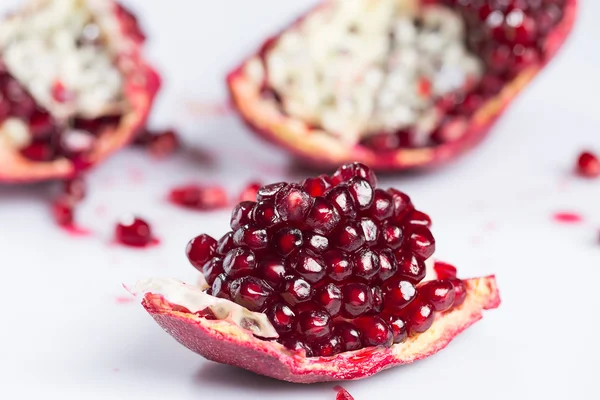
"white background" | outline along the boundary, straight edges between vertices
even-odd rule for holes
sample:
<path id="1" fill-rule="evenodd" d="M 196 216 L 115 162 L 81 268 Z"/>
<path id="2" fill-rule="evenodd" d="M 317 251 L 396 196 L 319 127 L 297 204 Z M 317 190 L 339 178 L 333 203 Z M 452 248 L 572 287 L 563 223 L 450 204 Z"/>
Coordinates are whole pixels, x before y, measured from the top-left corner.
<path id="1" fill-rule="evenodd" d="M 190 117 L 183 101 L 219 102 L 225 99 L 224 73 L 258 45 L 262 38 L 275 31 L 312 2 L 299 0 L 131 1 L 150 32 L 149 56 L 163 70 L 166 84 L 152 121 L 157 126 L 176 123 L 185 135 L 190 151 L 167 161 L 155 162 L 137 150 L 126 150 L 95 171 L 90 180 L 90 195 L 79 211 L 79 222 L 93 231 L 93 237 L 73 238 L 56 228 L 47 210 L 52 185 L 0 187 L 0 305 L 0 399 L 240 399 L 334 399 L 333 384 L 302 386 L 273 381 L 234 368 L 211 363 L 185 349 L 162 331 L 136 302 L 120 304 L 116 298 L 128 295 L 121 286 L 149 276 L 176 277 L 190 281 L 197 276 L 183 254 L 188 239 L 204 231 L 219 237 L 227 228 L 228 212 L 205 214 L 178 210 L 163 200 L 170 187 L 191 180 L 224 183 L 233 195 L 253 177 L 268 181 L 302 177 L 283 153 L 254 139 L 235 117 Z M 463 276 L 497 273 L 504 304 L 434 357 L 410 366 L 390 370 L 367 380 L 343 384 L 358 400 L 414 398 L 423 399 L 600 398 L 597 380 L 600 349 L 597 330 L 600 272 L 600 181 L 586 181 L 572 176 L 572 166 L 580 148 L 591 147 L 600 153 L 600 116 L 598 96 L 600 89 L 600 1 L 584 0 L 576 31 L 559 57 L 513 106 L 485 143 L 458 162 L 430 173 L 383 176 L 383 185 L 393 185 L 410 193 L 418 206 L 432 215 L 439 249 L 437 256 L 458 264 Z M 116 217 L 131 211 L 150 220 L 163 244 L 151 250 L 136 251 L 109 245 Z M 579 212 L 586 218 L 581 225 L 565 226 L 552 221 L 553 213 L 563 210 Z M 207 149 L 217 158 L 213 165 L 193 156 L 195 147 Z M 17 2 L 4 0 L 1 9 L 12 7 Z"/>

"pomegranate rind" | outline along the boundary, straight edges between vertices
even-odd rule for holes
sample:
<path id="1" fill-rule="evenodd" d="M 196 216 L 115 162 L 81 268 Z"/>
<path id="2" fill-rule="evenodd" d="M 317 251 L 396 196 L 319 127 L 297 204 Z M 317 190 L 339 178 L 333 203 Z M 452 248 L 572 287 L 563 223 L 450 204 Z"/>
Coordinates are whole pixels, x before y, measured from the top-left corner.
<path id="1" fill-rule="evenodd" d="M 118 56 L 120 63 L 127 64 L 128 70 L 122 71 L 125 79 L 124 92 L 131 109 L 124 115 L 119 126 L 112 130 L 107 130 L 99 136 L 93 152 L 86 160 L 86 169 L 100 163 L 112 154 L 130 143 L 138 132 L 145 124 L 147 120 L 156 96 L 161 86 L 161 79 L 159 74 L 141 55 L 141 46 L 143 42 L 137 37 L 128 33 L 127 26 L 122 13 L 118 12 L 119 4 L 115 1 L 109 0 L 114 11 L 114 16 L 117 29 L 109 33 L 122 51 Z M 81 166 L 75 165 L 72 161 L 63 158 L 48 162 L 42 162 L 32 161 L 24 157 L 16 148 L 4 142 L 2 132 L 0 132 L 0 182 L 31 182 L 55 179 L 68 179 L 75 176 L 80 172 Z"/>
<path id="2" fill-rule="evenodd" d="M 261 84 L 253 81 L 245 69 L 248 63 L 258 55 L 249 58 L 227 75 L 227 83 L 232 104 L 246 124 L 261 137 L 289 151 L 302 161 L 310 165 L 320 167 L 330 167 L 350 162 L 358 161 L 380 171 L 405 170 L 438 165 L 449 161 L 471 149 L 481 142 L 511 103 L 545 67 L 554 57 L 566 40 L 573 28 L 578 7 L 578 0 L 566 0 L 563 19 L 546 37 L 544 52 L 545 56 L 542 61 L 525 69 L 502 89 L 498 95 L 485 102 L 474 114 L 468 124 L 466 132 L 460 139 L 433 147 L 407 148 L 389 152 L 379 153 L 361 145 L 348 145 L 336 139 L 321 129 L 312 128 L 300 120 L 287 116 L 280 111 L 272 100 L 261 97 Z M 265 44 L 277 39 L 275 37 L 268 39 Z"/>
<path id="3" fill-rule="evenodd" d="M 390 348 L 367 348 L 352 352 L 347 352 L 326 358 L 307 358 L 304 352 L 293 352 L 277 342 L 258 339 L 249 332 L 227 320 L 208 320 L 189 313 L 173 310 L 174 305 L 165 300 L 161 294 L 146 293 L 142 301 L 144 307 L 161 327 L 187 348 L 210 360 L 243 368 L 256 373 L 281 380 L 298 383 L 310 383 L 362 379 L 394 366 L 406 364 L 431 356 L 446 347 L 457 335 L 482 318 L 484 310 L 495 309 L 500 305 L 500 298 L 494 275 L 488 277 L 466 280 L 467 294 L 465 302 L 459 307 L 449 312 L 439 315 L 429 330 L 400 344 L 396 344 Z"/>

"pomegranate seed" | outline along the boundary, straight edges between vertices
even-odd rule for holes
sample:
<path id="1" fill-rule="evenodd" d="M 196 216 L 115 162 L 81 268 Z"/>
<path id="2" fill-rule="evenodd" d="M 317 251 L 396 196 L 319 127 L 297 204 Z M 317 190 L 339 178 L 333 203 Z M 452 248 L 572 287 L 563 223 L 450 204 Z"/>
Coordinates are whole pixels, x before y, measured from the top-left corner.
<path id="1" fill-rule="evenodd" d="M 428 282 L 419 287 L 418 290 L 421 296 L 433 306 L 435 311 L 444 312 L 453 306 L 455 298 L 454 286 L 450 280 L 437 280 Z"/>
<path id="2" fill-rule="evenodd" d="M 306 226 L 315 232 L 325 235 L 329 234 L 333 230 L 334 230 L 339 223 L 341 219 L 337 209 L 326 199 L 322 197 L 316 197 L 305 221 Z"/>
<path id="3" fill-rule="evenodd" d="M 274 255 L 267 255 L 269 256 L 262 257 L 259 263 L 259 275 L 265 279 L 272 287 L 276 289 L 280 289 L 283 283 L 286 276 L 286 269 L 284 261 L 281 257 Z"/>
<path id="4" fill-rule="evenodd" d="M 410 214 L 406 222 L 408 225 L 423 226 L 429 228 L 431 227 L 432 223 L 431 218 L 426 214 L 422 212 L 417 210 L 413 210 Z"/>
<path id="5" fill-rule="evenodd" d="M 410 282 L 406 280 L 402 280 L 401 278 L 394 278 L 385 282 L 383 286 L 384 304 L 386 310 L 392 314 L 396 314 L 407 306 L 411 302 L 413 301 L 416 296 L 417 292 L 414 285 Z"/>
<path id="6" fill-rule="evenodd" d="M 56 155 L 55 149 L 46 142 L 37 142 L 35 141 L 25 148 L 21 150 L 22 155 L 28 159 L 34 161 L 44 162 L 47 161 L 51 161 Z"/>
<path id="7" fill-rule="evenodd" d="M 73 202 L 71 199 L 63 197 L 55 201 L 52 206 L 52 210 L 54 218 L 58 225 L 65 227 L 73 226 L 74 220 L 74 211 Z"/>
<path id="8" fill-rule="evenodd" d="M 336 186 L 343 182 L 347 182 L 356 177 L 365 179 L 373 187 L 377 186 L 377 179 L 375 175 L 371 169 L 364 165 L 360 163 L 354 163 L 348 164 L 342 166 L 336 171 L 332 177 L 332 184 Z"/>
<path id="9" fill-rule="evenodd" d="M 363 344 L 367 346 L 383 346 L 388 347 L 392 345 L 393 341 L 393 335 L 392 331 L 385 321 L 381 317 L 372 315 L 374 316 L 367 316 L 355 319 L 354 323 L 360 331 Z"/>
<path id="10" fill-rule="evenodd" d="M 402 222 L 407 215 L 414 210 L 414 207 L 411 200 L 409 196 L 404 193 L 394 189 L 389 189 L 388 192 L 392 197 L 394 209 L 393 217 L 396 222 Z"/>
<path id="11" fill-rule="evenodd" d="M 359 330 L 355 326 L 350 323 L 346 322 L 340 322 L 335 325 L 334 330 L 335 334 L 340 337 L 344 351 L 352 351 L 357 350 L 363 347 L 361 340 L 361 335 Z"/>
<path id="12" fill-rule="evenodd" d="M 391 194 L 381 189 L 375 189 L 374 194 L 374 199 L 372 205 L 368 211 L 368 215 L 378 221 L 383 221 L 391 218 L 394 213 L 394 200 Z"/>
<path id="13" fill-rule="evenodd" d="M 239 248 L 229 251 L 223 261 L 223 269 L 227 276 L 233 278 L 238 278 L 252 274 L 256 267 L 256 258 L 254 253 L 252 250 L 244 248 Z"/>
<path id="14" fill-rule="evenodd" d="M 596 178 L 600 176 L 600 161 L 596 155 L 590 152 L 585 151 L 581 153 L 578 159 L 577 166 L 577 172 L 582 176 L 588 178 Z"/>
<path id="15" fill-rule="evenodd" d="M 454 287 L 455 294 L 454 307 L 457 307 L 463 304 L 466 299 L 467 293 L 467 289 L 466 285 L 464 281 L 459 279 L 451 279 L 451 281 Z"/>
<path id="16" fill-rule="evenodd" d="M 305 240 L 305 247 L 310 250 L 317 254 L 322 254 L 326 252 L 329 248 L 329 241 L 327 237 L 312 233 L 307 233 L 309 234 L 304 234 Z"/>
<path id="17" fill-rule="evenodd" d="M 303 279 L 299 278 L 295 278 L 286 282 L 284 290 L 281 294 L 281 296 L 287 304 L 293 306 L 297 304 L 305 302 L 311 299 L 312 295 L 312 288 L 310 284 Z"/>
<path id="18" fill-rule="evenodd" d="M 211 288 L 211 295 L 215 297 L 231 300 L 231 286 L 230 282 L 225 274 L 222 273 L 214 278 Z"/>
<path id="19" fill-rule="evenodd" d="M 313 345 L 313 351 L 315 356 L 324 357 L 330 357 L 341 352 L 342 346 L 341 338 L 337 336 L 332 336 L 322 341 L 321 341 Z"/>
<path id="20" fill-rule="evenodd" d="M 153 239 L 151 228 L 149 224 L 141 218 L 133 217 L 128 217 L 121 220 L 117 225 L 115 229 L 115 235 L 117 242 L 118 242 L 127 246 L 136 247 L 145 247 L 152 243 Z"/>
<path id="21" fill-rule="evenodd" d="M 173 189 L 170 194 L 169 198 L 174 204 L 188 208 L 206 211 L 220 209 L 228 205 L 227 195 L 224 189 L 218 186 L 202 186 L 194 184 L 190 184 Z"/>
<path id="22" fill-rule="evenodd" d="M 361 283 L 350 283 L 343 286 L 342 290 L 343 296 L 343 301 L 341 314 L 346 318 L 354 318 L 363 314 L 372 308 L 372 294 L 368 285 Z"/>
<path id="23" fill-rule="evenodd" d="M 287 186 L 287 184 L 282 182 L 281 183 L 277 183 L 264 186 L 259 189 L 257 196 L 257 201 L 268 200 L 270 199 L 274 201 L 275 197 L 280 190 Z"/>
<path id="24" fill-rule="evenodd" d="M 317 255 L 308 250 L 302 249 L 293 257 L 291 264 L 291 268 L 302 277 L 308 281 L 308 282 L 315 283 L 321 280 L 325 275 L 325 270 L 324 261 Z"/>
<path id="25" fill-rule="evenodd" d="M 371 287 L 371 293 L 373 301 L 373 305 L 371 311 L 377 314 L 381 313 L 383 310 L 383 293 L 382 289 L 378 286 L 373 286 L 375 287 Z"/>
<path id="26" fill-rule="evenodd" d="M 269 228 L 280 223 L 281 219 L 277 211 L 273 202 L 269 200 L 261 201 L 254 207 L 252 214 L 253 221 L 258 225 L 265 228 Z"/>
<path id="27" fill-rule="evenodd" d="M 230 232 L 226 234 L 218 241 L 217 246 L 217 253 L 220 255 L 226 255 L 230 250 L 234 248 L 235 244 L 233 238 L 233 232 Z"/>
<path id="28" fill-rule="evenodd" d="M 233 239 L 235 244 L 239 246 L 247 246 L 253 249 L 257 250 L 266 248 L 268 245 L 267 235 L 267 231 L 258 227 L 249 224 L 243 226 L 234 233 Z"/>
<path id="29" fill-rule="evenodd" d="M 243 226 L 251 222 L 251 213 L 255 207 L 256 203 L 251 201 L 245 201 L 235 206 L 232 212 L 230 223 L 231 229 L 236 230 L 240 229 Z"/>
<path id="30" fill-rule="evenodd" d="M 226 275 L 223 272 L 223 259 L 219 257 L 212 257 L 202 268 L 202 272 L 206 280 L 209 285 L 213 285 L 217 277 L 221 275 L 223 276 L 223 280 L 227 279 Z M 227 298 L 229 298 L 229 292 L 226 293 L 228 294 Z"/>
<path id="31" fill-rule="evenodd" d="M 271 306 L 267 312 L 267 316 L 273 325 L 277 332 L 284 333 L 290 332 L 292 330 L 295 317 L 295 314 L 291 308 L 285 304 L 281 303 L 277 303 Z"/>
<path id="32" fill-rule="evenodd" d="M 360 210 L 366 210 L 372 205 L 374 197 L 373 189 L 371 185 L 364 179 L 360 178 L 353 178 L 346 183 L 349 192 L 355 202 L 358 206 Z"/>
<path id="33" fill-rule="evenodd" d="M 320 305 L 333 317 L 338 316 L 340 312 L 342 303 L 342 292 L 335 284 L 331 283 L 316 290 L 315 297 L 315 301 Z"/>
<path id="34" fill-rule="evenodd" d="M 203 234 L 190 241 L 187 246 L 186 250 L 186 254 L 190 262 L 196 269 L 201 270 L 205 263 L 214 256 L 217 246 L 217 241 L 209 235 Z"/>
<path id="35" fill-rule="evenodd" d="M 66 103 L 71 101 L 75 99 L 75 94 L 67 89 L 61 81 L 55 81 L 51 89 L 51 95 L 54 100 L 59 103 Z"/>
<path id="36" fill-rule="evenodd" d="M 295 184 L 291 184 L 279 191 L 276 196 L 275 203 L 276 209 L 282 220 L 283 221 L 292 221 L 296 222 L 303 221 L 306 217 L 312 205 L 312 199 L 308 193 L 300 186 Z"/>
<path id="37" fill-rule="evenodd" d="M 371 246 L 375 245 L 378 241 L 379 237 L 379 230 L 377 226 L 373 220 L 369 218 L 361 218 L 360 223 L 362 230 L 363 235 L 367 244 L 367 245 Z"/>
<path id="38" fill-rule="evenodd" d="M 86 184 L 84 178 L 79 177 L 63 182 L 63 191 L 66 196 L 71 199 L 75 202 L 78 202 L 84 199 L 86 194 Z"/>
<path id="39" fill-rule="evenodd" d="M 409 254 L 404 251 L 399 251 L 394 254 L 398 262 L 398 269 L 400 274 L 406 279 L 413 283 L 417 283 L 424 279 L 426 274 L 426 270 L 425 263 L 421 260 L 411 254 Z"/>
<path id="40" fill-rule="evenodd" d="M 31 134 L 34 138 L 43 138 L 52 134 L 55 127 L 53 119 L 51 115 L 44 111 L 37 110 L 29 119 L 29 127 Z"/>
<path id="41" fill-rule="evenodd" d="M 386 247 L 395 250 L 401 247 L 404 241 L 404 236 L 403 232 L 401 228 L 387 221 L 382 225 L 382 236 L 381 234 L 382 244 Z"/>
<path id="42" fill-rule="evenodd" d="M 330 315 L 325 311 L 313 310 L 302 313 L 298 317 L 296 327 L 296 332 L 307 339 L 309 341 L 314 341 L 327 336 L 331 333 L 332 327 L 332 323 Z"/>
<path id="43" fill-rule="evenodd" d="M 305 342 L 300 339 L 297 335 L 291 335 L 281 339 L 281 342 L 285 347 L 294 351 L 304 351 L 307 357 L 313 357 L 313 352 L 309 345 Z"/>
<path id="44" fill-rule="evenodd" d="M 230 293 L 231 291 L 231 297 L 234 302 L 246 308 L 251 311 L 260 311 L 263 307 L 271 294 L 273 290 L 267 282 L 258 278 L 251 276 L 247 276 L 242 278 L 234 280 L 231 284 Z"/>
<path id="45" fill-rule="evenodd" d="M 348 255 L 344 252 L 336 249 L 327 252 L 324 256 L 324 260 L 326 267 L 327 276 L 335 281 L 340 282 L 350 277 L 352 273 L 354 266 Z"/>
<path id="46" fill-rule="evenodd" d="M 274 242 L 273 246 L 276 251 L 283 256 L 287 256 L 303 246 L 303 237 L 302 233 L 299 229 L 293 228 L 283 228 L 276 233 L 274 237 Z"/>
<path id="47" fill-rule="evenodd" d="M 435 250 L 435 241 L 430 231 L 425 227 L 416 227 L 410 235 L 408 242 L 409 245 L 414 254 L 424 260 L 430 258 L 433 254 Z"/>
<path id="48" fill-rule="evenodd" d="M 386 321 L 390 327 L 393 333 L 393 342 L 396 344 L 404 342 L 407 338 L 408 335 L 406 327 L 406 323 L 400 317 L 394 316 L 389 316 Z"/>
<path id="49" fill-rule="evenodd" d="M 336 241 L 338 247 L 343 250 L 350 252 L 352 252 L 362 247 L 365 242 L 365 239 L 362 233 L 362 229 L 354 221 L 349 223 L 345 224 L 339 229 L 338 228 L 337 234 L 334 234 Z"/>
<path id="50" fill-rule="evenodd" d="M 377 134 L 364 139 L 362 144 L 378 153 L 382 153 L 397 150 L 401 145 L 398 136 L 385 133 L 383 134 Z"/>
<path id="51" fill-rule="evenodd" d="M 240 199 L 239 200 L 240 202 L 249 201 L 257 201 L 258 192 L 263 185 L 260 183 L 256 182 L 252 182 L 246 186 L 240 195 Z"/>
<path id="52" fill-rule="evenodd" d="M 176 152 L 181 146 L 178 134 L 173 130 L 167 130 L 162 132 L 154 133 L 150 140 L 147 144 L 148 152 L 153 156 L 157 158 L 163 158 L 168 156 Z"/>
<path id="53" fill-rule="evenodd" d="M 355 253 L 354 258 L 354 268 L 353 275 L 364 280 L 368 282 L 375 276 L 379 273 L 380 269 L 380 261 L 378 255 L 372 250 L 367 248 Z"/>
<path id="54" fill-rule="evenodd" d="M 323 196 L 327 190 L 331 187 L 331 183 L 329 182 L 329 178 L 323 175 L 316 178 L 308 178 L 301 183 L 303 187 L 310 196 L 315 197 Z"/>
<path id="55" fill-rule="evenodd" d="M 326 199 L 330 201 L 334 206 L 337 210 L 341 217 L 347 219 L 352 219 L 356 218 L 357 212 L 357 207 L 354 200 L 351 195 L 347 187 L 342 186 L 338 186 L 331 189 L 326 193 Z"/>
<path id="56" fill-rule="evenodd" d="M 425 331 L 430 328 L 434 320 L 434 309 L 432 305 L 427 302 L 420 299 L 417 299 L 406 311 L 406 322 L 408 334 L 414 336 Z"/>
<path id="57" fill-rule="evenodd" d="M 379 251 L 380 269 L 379 274 L 379 278 L 381 281 L 385 281 L 395 275 L 398 270 L 398 264 L 394 255 L 392 251 L 388 249 L 381 249 Z"/>
<path id="58" fill-rule="evenodd" d="M 434 265 L 434 269 L 436 273 L 438 279 L 452 279 L 456 278 L 457 274 L 457 268 L 452 265 L 444 262 L 436 261 Z"/>

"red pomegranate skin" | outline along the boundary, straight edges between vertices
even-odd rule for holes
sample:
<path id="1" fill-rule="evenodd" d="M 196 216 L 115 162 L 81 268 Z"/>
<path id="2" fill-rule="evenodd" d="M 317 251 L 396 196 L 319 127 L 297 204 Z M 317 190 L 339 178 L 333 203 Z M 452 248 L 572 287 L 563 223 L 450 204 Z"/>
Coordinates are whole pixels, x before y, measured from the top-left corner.
<path id="1" fill-rule="evenodd" d="M 311 383 L 362 379 L 394 366 L 411 363 L 434 354 L 446 347 L 454 337 L 482 318 L 482 311 L 497 308 L 500 304 L 500 298 L 494 276 L 487 277 L 467 280 L 467 299 L 461 306 L 447 313 L 438 315 L 430 330 L 407 341 L 388 348 L 367 348 L 343 353 L 327 358 L 307 358 L 304 351 L 291 351 L 276 342 L 262 340 L 255 337 L 248 331 L 242 329 L 228 320 L 211 320 L 199 317 L 188 312 L 174 311 L 175 306 L 158 294 L 147 293 L 143 299 L 142 304 L 158 324 L 184 346 L 210 360 L 243 368 L 259 374 L 286 381 L 298 383 Z"/>
<path id="2" fill-rule="evenodd" d="M 466 127 L 466 132 L 460 139 L 433 147 L 407 148 L 382 153 L 358 144 L 352 147 L 332 146 L 323 146 L 307 139 L 316 132 L 311 126 L 299 124 L 295 121 L 287 125 L 292 120 L 278 111 L 263 105 L 261 91 L 250 83 L 243 71 L 245 61 L 227 75 L 227 83 L 232 103 L 249 129 L 264 139 L 276 144 L 309 166 L 326 168 L 352 161 L 357 161 L 365 164 L 378 171 L 394 171 L 438 166 L 454 159 L 477 146 L 487 135 L 512 102 L 546 66 L 551 61 L 567 39 L 574 25 L 579 0 L 565 0 L 563 19 L 546 35 L 544 46 L 544 58 L 521 72 L 501 90 L 499 94 L 482 104 L 471 118 Z M 277 39 L 277 35 L 266 40 L 258 54 L 261 54 Z M 421 0 L 422 3 L 438 3 L 438 0 Z M 306 16 L 301 16 L 298 21 L 302 20 Z"/>
<path id="3" fill-rule="evenodd" d="M 83 170 L 87 170 L 99 164 L 115 152 L 129 144 L 140 130 L 145 125 L 156 96 L 161 86 L 161 78 L 157 71 L 146 61 L 141 53 L 141 47 L 143 43 L 141 32 L 134 17 L 115 0 L 107 0 L 114 8 L 115 18 L 119 32 L 113 33 L 120 36 L 120 40 L 131 42 L 130 51 L 119 56 L 126 59 L 135 67 L 125 75 L 124 90 L 125 96 L 129 102 L 131 110 L 123 116 L 121 123 L 112 131 L 106 132 L 96 141 L 94 149 L 84 163 L 73 162 L 63 158 L 52 161 L 35 162 L 27 159 L 16 151 L 5 146 L 0 146 L 0 182 L 34 182 L 55 179 L 71 179 L 79 175 Z"/>

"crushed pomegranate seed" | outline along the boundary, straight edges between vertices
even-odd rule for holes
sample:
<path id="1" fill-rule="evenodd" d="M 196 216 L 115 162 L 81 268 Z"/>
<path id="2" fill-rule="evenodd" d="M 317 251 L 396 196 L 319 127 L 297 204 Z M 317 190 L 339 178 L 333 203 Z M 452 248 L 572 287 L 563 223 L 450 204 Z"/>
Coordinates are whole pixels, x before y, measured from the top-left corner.
<path id="1" fill-rule="evenodd" d="M 195 184 L 189 184 L 172 189 L 169 195 L 169 198 L 172 203 L 186 208 L 204 211 L 217 210 L 225 207 L 229 204 L 226 190 L 219 186 L 206 186 Z"/>
<path id="2" fill-rule="evenodd" d="M 142 219 L 133 216 L 124 218 L 116 225 L 115 234 L 116 241 L 121 244 L 132 247 L 146 247 L 156 242 L 152 233 L 150 225 Z"/>
<path id="3" fill-rule="evenodd" d="M 188 245 L 187 254 L 192 265 L 202 272 L 210 287 L 207 292 L 214 296 L 231 300 L 253 311 L 264 312 L 280 335 L 279 342 L 291 349 L 305 351 L 308 356 L 328 357 L 342 352 L 375 346 L 390 346 L 429 329 L 436 313 L 447 312 L 465 301 L 466 287 L 449 265 L 446 274 L 433 281 L 420 284 L 425 276 L 425 260 L 431 257 L 435 249 L 435 241 L 429 229 L 431 221 L 427 215 L 417 210 L 407 195 L 399 191 L 377 189 L 377 178 L 368 167 L 356 163 L 342 166 L 330 177 L 309 178 L 301 184 L 278 183 L 259 188 L 253 201 L 243 201 L 234 208 L 231 218 L 231 230 L 218 241 L 207 235 L 200 235 Z"/>
<path id="4" fill-rule="evenodd" d="M 590 152 L 583 152 L 579 157 L 577 163 L 577 172 L 582 176 L 588 178 L 595 178 L 600 177 L 600 161 L 596 155 Z"/>

